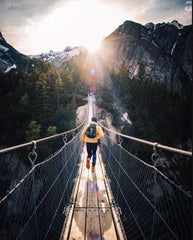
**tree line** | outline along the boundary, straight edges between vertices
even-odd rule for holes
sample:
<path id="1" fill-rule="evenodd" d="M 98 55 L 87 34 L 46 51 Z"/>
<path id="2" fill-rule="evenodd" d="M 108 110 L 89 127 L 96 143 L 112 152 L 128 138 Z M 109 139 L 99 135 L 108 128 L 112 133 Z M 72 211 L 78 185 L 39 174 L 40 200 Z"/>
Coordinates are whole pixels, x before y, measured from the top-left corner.
<path id="1" fill-rule="evenodd" d="M 114 124 L 118 127 L 122 126 L 122 131 L 127 134 L 146 139 L 155 142 L 159 142 L 169 146 L 188 148 L 187 143 L 191 138 L 191 131 L 192 95 L 191 91 L 192 87 L 191 85 L 185 89 L 183 89 L 179 92 L 174 92 L 169 86 L 167 78 L 162 82 L 154 81 L 146 75 L 143 64 L 140 64 L 138 73 L 135 77 L 131 79 L 129 73 L 125 64 L 122 64 L 118 72 L 112 70 L 109 72 L 112 83 L 112 89 L 103 86 L 101 90 L 102 94 L 99 103 L 100 101 L 101 106 L 106 108 L 117 119 Z M 118 99 L 118 104 L 121 105 L 122 109 L 127 112 L 132 123 L 133 124 L 124 123 L 116 116 L 115 112 L 117 112 L 116 99 Z"/>
<path id="2" fill-rule="evenodd" d="M 30 73 L 11 71 L 7 73 L 0 72 L 0 145 L 7 146 L 17 144 L 47 136 L 64 131 L 74 127 L 76 122 L 76 113 L 77 107 L 86 103 L 85 99 L 87 92 L 87 88 L 83 82 L 80 74 L 82 70 L 80 59 L 85 56 L 80 55 L 65 63 L 57 70 L 49 63 L 41 60 L 37 60 L 33 69 Z"/>
<path id="3" fill-rule="evenodd" d="M 112 124 L 124 134 L 147 140 L 149 141 L 156 142 L 173 147 L 191 151 L 192 131 L 192 85 L 183 86 L 180 92 L 174 92 L 171 88 L 167 78 L 161 82 L 154 81 L 146 75 L 143 64 L 140 65 L 138 73 L 135 77 L 131 79 L 129 73 L 125 64 L 122 64 L 118 72 L 112 70 L 108 72 L 111 80 L 111 87 L 104 85 L 100 87 L 100 91 L 97 102 L 100 107 L 106 108 L 108 112 L 112 114 Z M 165 164 L 168 167 L 160 166 L 160 170 L 172 179 L 185 186 L 189 189 L 191 185 L 191 157 L 190 159 L 182 155 L 166 152 L 159 152 L 169 165 Z M 152 165 L 151 156 L 153 151 L 152 147 L 125 139 L 122 146 L 132 153 Z M 122 116 L 123 112 L 127 112 L 132 124 L 122 120 Z"/>

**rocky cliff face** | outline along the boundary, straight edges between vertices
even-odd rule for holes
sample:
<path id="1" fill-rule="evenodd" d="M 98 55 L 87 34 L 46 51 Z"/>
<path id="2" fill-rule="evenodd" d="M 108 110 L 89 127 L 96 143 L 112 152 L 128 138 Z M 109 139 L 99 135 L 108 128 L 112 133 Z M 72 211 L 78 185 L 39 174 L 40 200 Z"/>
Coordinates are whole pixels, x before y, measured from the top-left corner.
<path id="1" fill-rule="evenodd" d="M 33 55 L 27 56 L 19 52 L 9 44 L 6 41 L 1 32 L 0 33 L 0 71 L 5 72 L 9 72 L 10 70 L 15 71 L 23 71 L 27 72 L 31 71 L 36 64 L 35 58 L 36 59 L 41 59 L 41 60 L 50 62 L 55 68 L 59 68 L 63 63 L 67 61 L 71 58 L 76 55 L 79 55 L 81 51 L 82 52 L 86 50 L 81 47 L 76 47 L 72 48 L 70 47 L 66 47 L 64 51 L 60 52 L 55 52 L 51 50 L 49 53 L 44 53 L 37 55 Z"/>
<path id="2" fill-rule="evenodd" d="M 157 24 L 149 23 L 144 26 L 131 21 L 126 21 L 116 29 L 116 30 L 103 40 L 102 44 L 101 53 L 104 62 L 107 67 L 116 71 L 118 71 L 120 65 L 124 62 L 129 70 L 131 78 L 138 73 L 139 66 L 142 62 L 145 68 L 147 76 L 151 76 L 154 81 L 162 81 L 166 78 L 174 90 L 178 90 L 189 81 L 192 80 L 192 26 L 183 26 L 174 20 L 170 23 L 165 23 Z"/>
<path id="3" fill-rule="evenodd" d="M 9 44 L 6 41 L 0 31 L 0 71 L 5 72 L 7 72 L 11 70 L 18 71 L 23 71 L 27 72 L 31 70 L 33 67 L 34 63 L 35 62 L 25 55 L 19 52 Z"/>

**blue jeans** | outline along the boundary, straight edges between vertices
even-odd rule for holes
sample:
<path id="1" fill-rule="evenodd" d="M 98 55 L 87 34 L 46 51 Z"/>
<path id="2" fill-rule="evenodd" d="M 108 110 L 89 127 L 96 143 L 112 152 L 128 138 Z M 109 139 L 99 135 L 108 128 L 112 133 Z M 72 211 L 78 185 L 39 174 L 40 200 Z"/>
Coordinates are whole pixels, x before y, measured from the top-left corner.
<path id="1" fill-rule="evenodd" d="M 97 145 L 98 147 L 97 143 L 86 143 L 87 149 L 87 154 L 88 152 L 87 158 L 91 159 L 91 156 L 93 156 L 92 161 L 92 166 L 95 166 L 96 162 L 96 155 Z"/>

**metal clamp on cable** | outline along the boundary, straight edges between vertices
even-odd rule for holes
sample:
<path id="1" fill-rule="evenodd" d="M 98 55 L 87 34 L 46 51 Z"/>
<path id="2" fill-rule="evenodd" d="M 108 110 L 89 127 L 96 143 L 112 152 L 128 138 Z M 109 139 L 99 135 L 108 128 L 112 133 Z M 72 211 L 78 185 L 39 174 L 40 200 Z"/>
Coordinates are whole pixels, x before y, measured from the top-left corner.
<path id="1" fill-rule="evenodd" d="M 73 131 L 72 135 L 73 139 L 76 135 L 76 131 Z"/>
<path id="2" fill-rule="evenodd" d="M 64 147 L 66 145 L 67 141 L 67 135 L 66 133 L 63 137 Z"/>
<path id="3" fill-rule="evenodd" d="M 155 167 L 156 167 L 157 164 L 160 159 L 160 155 L 159 155 L 157 147 L 158 143 L 154 143 L 153 150 L 153 154 L 151 155 L 151 159 Z"/>
<path id="4" fill-rule="evenodd" d="M 118 140 L 118 145 L 122 145 L 123 139 L 123 137 L 119 135 Z"/>
<path id="5" fill-rule="evenodd" d="M 28 158 L 32 165 L 33 168 L 34 165 L 36 160 L 38 155 L 37 156 L 36 149 L 36 141 L 32 141 L 32 147 L 33 145 L 32 151 L 28 154 Z"/>

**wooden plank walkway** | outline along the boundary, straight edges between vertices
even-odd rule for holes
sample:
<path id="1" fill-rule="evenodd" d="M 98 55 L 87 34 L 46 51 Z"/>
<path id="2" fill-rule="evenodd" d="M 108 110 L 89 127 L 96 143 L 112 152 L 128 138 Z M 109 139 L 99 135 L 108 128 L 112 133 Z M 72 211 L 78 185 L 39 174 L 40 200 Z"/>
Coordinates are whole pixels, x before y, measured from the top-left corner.
<path id="1" fill-rule="evenodd" d="M 109 201 L 109 199 L 112 199 L 112 195 L 111 191 L 108 186 L 107 182 L 105 178 L 105 172 L 100 153 L 97 150 L 97 160 L 94 173 L 86 168 L 86 148 L 83 150 L 82 159 L 79 170 L 79 177 L 74 187 L 73 194 L 73 203 L 70 209 L 68 217 L 65 223 L 62 231 L 60 240 L 113 240 L 124 239 L 121 228 L 120 223 L 116 212 L 113 206 Z"/>

